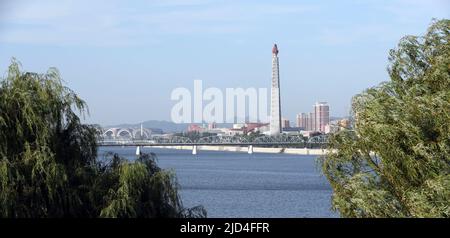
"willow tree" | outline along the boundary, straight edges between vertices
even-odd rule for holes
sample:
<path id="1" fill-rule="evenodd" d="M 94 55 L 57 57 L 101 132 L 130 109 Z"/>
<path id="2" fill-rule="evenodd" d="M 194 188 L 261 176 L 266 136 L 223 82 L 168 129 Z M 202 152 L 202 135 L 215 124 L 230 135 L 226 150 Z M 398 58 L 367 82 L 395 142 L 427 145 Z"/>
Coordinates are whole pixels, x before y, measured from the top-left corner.
<path id="1" fill-rule="evenodd" d="M 407 36 L 401 39 L 397 47 L 390 51 L 388 72 L 391 80 L 355 96 L 352 100 L 353 129 L 340 131 L 330 138 L 330 149 L 337 149 L 321 159 L 322 168 L 333 189 L 332 207 L 344 217 L 450 217 L 450 20 L 434 20 L 424 36 Z"/>
<path id="2" fill-rule="evenodd" d="M 6 76 L 0 83 L 0 217 L 188 217 L 202 217 L 207 214 L 202 207 L 184 209 L 178 194 L 178 186 L 174 174 L 159 168 L 156 164 L 153 155 L 143 155 L 134 162 L 130 162 L 112 154 L 100 159 L 97 158 L 97 137 L 100 129 L 96 126 L 82 124 L 78 115 L 84 116 L 87 110 L 86 103 L 71 90 L 63 85 L 60 75 L 56 69 L 50 68 L 46 74 L 41 74 L 21 71 L 20 65 L 13 59 Z"/>

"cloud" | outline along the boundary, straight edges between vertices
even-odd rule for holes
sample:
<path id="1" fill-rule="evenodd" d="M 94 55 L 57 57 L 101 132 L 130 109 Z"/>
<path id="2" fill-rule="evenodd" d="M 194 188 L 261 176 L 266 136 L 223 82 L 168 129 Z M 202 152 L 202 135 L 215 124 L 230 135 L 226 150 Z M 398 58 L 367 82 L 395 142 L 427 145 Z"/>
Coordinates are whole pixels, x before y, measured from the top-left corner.
<path id="1" fill-rule="evenodd" d="M 214 2 L 211 0 L 154 0 L 149 2 L 149 4 L 150 4 L 158 6 L 178 6 L 176 7 L 183 6 L 195 6 L 208 4 Z"/>
<path id="2" fill-rule="evenodd" d="M 252 23 L 266 17 L 289 14 L 296 14 L 314 10 L 311 6 L 280 4 L 245 4 L 233 2 L 223 2 L 215 5 L 206 0 L 191 0 L 183 1 L 179 0 L 139 2 L 132 6 L 116 1 L 107 1 L 22 1 L 12 4 L 12 10 L 0 17 L 0 41 L 5 43 L 79 45 L 110 46 L 134 45 L 147 44 L 151 42 L 157 42 L 161 36 L 173 34 L 226 34 L 250 31 Z"/>
<path id="3" fill-rule="evenodd" d="M 321 30 L 319 34 L 319 38 L 321 42 L 327 45 L 337 46 L 338 45 L 349 45 L 357 43 L 364 41 L 372 43 L 377 43 L 390 42 L 394 41 L 398 39 L 402 36 L 402 33 L 397 31 L 391 27 L 387 27 L 382 24 L 368 24 L 366 25 L 362 25 L 332 28 L 327 27 Z"/>
<path id="4" fill-rule="evenodd" d="M 27 1 L 19 0 L 17 1 L 8 1 L 8 9 L 5 8 L 6 12 L 0 16 L 0 20 L 8 22 L 14 22 L 19 24 L 24 23 L 46 22 L 55 19 L 64 17 L 70 14 L 72 2 L 68 1 L 60 1 L 56 2 L 44 1 Z"/>
<path id="5" fill-rule="evenodd" d="M 334 18 L 335 21 L 324 24 L 318 31 L 318 38 L 323 44 L 336 46 L 339 45 L 348 45 L 365 42 L 378 43 L 391 42 L 395 42 L 405 35 L 412 34 L 421 34 L 424 32 L 417 32 L 416 29 L 424 29 L 430 22 L 432 18 L 449 18 L 450 3 L 439 0 L 432 0 L 428 1 L 422 0 L 400 0 L 383 2 L 385 1 L 373 1 L 369 0 L 367 1 L 354 1 L 355 8 L 350 11 L 345 11 L 336 13 L 339 17 Z M 354 15 L 361 15 L 358 17 L 346 17 L 345 14 Z M 352 22 L 348 22 L 349 18 Z"/>
<path id="6" fill-rule="evenodd" d="M 362 1 L 354 0 L 332 5 L 328 3 L 300 4 L 289 1 L 280 1 L 276 3 L 264 1 L 223 1 L 201 0 L 165 0 L 135 1 L 131 2 L 99 0 L 94 1 L 82 0 L 55 1 L 47 0 L 37 1 L 25 0 L 11 1 L 0 5 L 0 43 L 97 46 L 139 46 L 162 42 L 165 36 L 173 36 L 230 35 L 244 33 L 249 34 L 267 32 L 266 23 L 281 20 L 285 30 L 292 23 L 315 27 L 306 33 L 328 45 L 336 45 L 351 44 L 371 39 L 380 42 L 396 39 L 406 32 L 399 32 L 399 26 L 408 26 L 428 23 L 432 17 L 448 17 L 449 2 L 442 0 L 421 1 L 417 0 L 377 1 L 372 0 Z M 364 15 L 366 12 L 372 14 L 372 19 Z M 380 17 L 373 17 L 376 13 Z"/>
<path id="7" fill-rule="evenodd" d="M 422 21 L 424 17 L 432 16 L 441 17 L 450 17 L 450 2 L 443 0 L 426 0 L 428 1 L 420 0 L 397 0 L 385 5 L 384 8 L 387 12 L 391 13 L 398 21 L 409 23 L 414 23 Z"/>

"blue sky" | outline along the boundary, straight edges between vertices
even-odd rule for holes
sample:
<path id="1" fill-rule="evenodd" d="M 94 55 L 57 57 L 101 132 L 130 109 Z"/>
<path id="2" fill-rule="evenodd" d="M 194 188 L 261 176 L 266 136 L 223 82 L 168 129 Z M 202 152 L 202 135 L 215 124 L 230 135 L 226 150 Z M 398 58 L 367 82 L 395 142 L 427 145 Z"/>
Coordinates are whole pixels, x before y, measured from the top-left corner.
<path id="1" fill-rule="evenodd" d="M 348 114 L 351 96 L 389 79 L 386 71 L 388 50 L 394 47 L 402 36 L 423 34 L 433 18 L 450 18 L 450 2 L 441 0 L 348 1 L 235 1 L 190 0 L 116 1 L 15 1 L 1 0 L 0 5 L 0 69 L 4 75 L 11 58 L 16 57 L 27 71 L 43 72 L 53 66 L 59 69 L 66 83 L 88 102 L 90 110 L 89 122 L 107 125 L 128 122 L 132 123 L 151 119 L 170 120 L 170 109 L 176 102 L 170 100 L 170 92 L 177 87 L 193 88 L 193 79 L 201 79 L 205 87 L 232 88 L 269 87 L 271 74 L 271 49 L 273 43 L 278 43 L 279 49 L 283 116 L 294 119 L 296 113 L 311 111 L 314 101 L 328 101 L 333 116 L 343 116 Z"/>

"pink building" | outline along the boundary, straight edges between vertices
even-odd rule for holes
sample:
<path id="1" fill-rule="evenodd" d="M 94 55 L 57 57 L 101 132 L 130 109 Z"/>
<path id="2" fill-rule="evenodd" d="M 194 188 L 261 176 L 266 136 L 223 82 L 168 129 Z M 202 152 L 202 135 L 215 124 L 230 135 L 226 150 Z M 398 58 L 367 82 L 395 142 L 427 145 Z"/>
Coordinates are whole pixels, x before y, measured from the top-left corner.
<path id="1" fill-rule="evenodd" d="M 203 130 L 203 128 L 198 125 L 194 124 L 192 124 L 188 126 L 188 132 L 202 132 Z"/>
<path id="2" fill-rule="evenodd" d="M 315 113 L 313 112 L 311 112 L 308 119 L 308 123 L 307 130 L 310 131 L 315 131 L 316 129 L 316 125 L 315 127 L 316 122 L 315 120 L 316 116 L 315 118 Z"/>
<path id="3" fill-rule="evenodd" d="M 326 126 L 329 125 L 330 121 L 329 112 L 329 105 L 325 102 L 316 102 L 313 106 L 313 112 L 307 113 L 302 113 L 297 115 L 297 127 L 300 127 L 305 129 L 303 130 L 309 131 L 322 132 L 322 133 L 326 132 Z"/>
<path id="4" fill-rule="evenodd" d="M 314 119 L 314 131 L 325 132 L 325 127 L 329 124 L 330 120 L 329 115 L 329 105 L 325 102 L 316 102 L 316 104 L 314 106 L 314 114 L 315 118 Z"/>
<path id="5" fill-rule="evenodd" d="M 300 113 L 302 114 L 297 114 L 297 119 L 296 117 L 297 121 L 296 126 L 302 128 L 306 130 L 307 128 L 309 118 L 307 113 Z"/>
<path id="6" fill-rule="evenodd" d="M 282 128 L 290 128 L 290 123 L 289 119 L 283 118 L 282 121 Z"/>

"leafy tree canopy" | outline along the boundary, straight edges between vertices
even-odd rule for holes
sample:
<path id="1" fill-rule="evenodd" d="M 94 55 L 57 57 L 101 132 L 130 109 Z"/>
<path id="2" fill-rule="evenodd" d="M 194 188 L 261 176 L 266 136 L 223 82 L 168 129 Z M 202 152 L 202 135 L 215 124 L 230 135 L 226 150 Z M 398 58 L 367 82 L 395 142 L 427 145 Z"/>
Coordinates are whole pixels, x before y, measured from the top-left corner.
<path id="1" fill-rule="evenodd" d="M 407 36 L 401 39 L 396 49 L 390 50 L 388 70 L 391 80 L 373 88 L 368 89 L 352 99 L 353 130 L 345 130 L 334 134 L 330 140 L 330 149 L 337 149 L 321 159 L 322 168 L 333 189 L 332 206 L 344 217 L 450 217 L 450 20 L 434 20 L 424 36 Z"/>
<path id="2" fill-rule="evenodd" d="M 78 115 L 84 115 L 86 111 L 86 103 L 71 90 L 63 85 L 59 72 L 54 68 L 49 69 L 47 73 L 41 74 L 21 71 L 19 63 L 13 59 L 5 78 L 0 81 L 0 217 L 205 217 L 207 212 L 201 207 L 184 209 L 178 194 L 178 186 L 174 174 L 169 171 L 162 170 L 155 164 L 154 154 L 143 154 L 135 162 L 130 162 L 111 153 L 101 159 L 97 159 L 97 137 L 100 129 L 96 126 L 82 124 Z"/>

